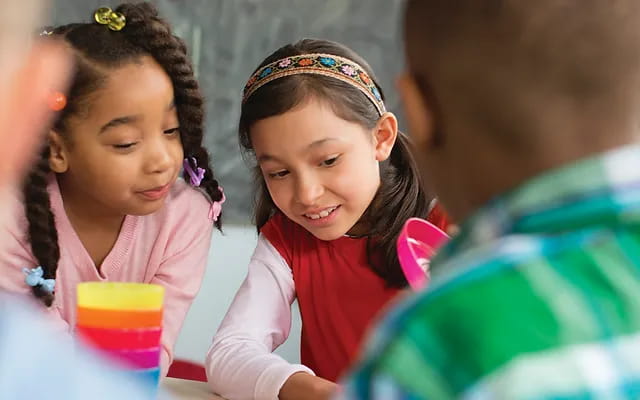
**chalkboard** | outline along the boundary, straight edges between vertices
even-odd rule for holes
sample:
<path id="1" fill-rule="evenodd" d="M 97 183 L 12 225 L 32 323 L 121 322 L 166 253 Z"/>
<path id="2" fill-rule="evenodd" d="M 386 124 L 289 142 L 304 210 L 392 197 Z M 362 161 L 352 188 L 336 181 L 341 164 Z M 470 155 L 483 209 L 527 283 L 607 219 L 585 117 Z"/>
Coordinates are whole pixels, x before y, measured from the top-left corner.
<path id="1" fill-rule="evenodd" d="M 402 69 L 404 61 L 400 27 L 402 2 L 398 0 L 158 0 L 153 2 L 165 18 L 172 22 L 175 32 L 187 42 L 207 103 L 206 145 L 212 156 L 215 173 L 224 187 L 228 200 L 225 206 L 225 223 L 249 224 L 253 205 L 252 183 L 249 167 L 241 156 L 237 138 L 237 122 L 239 115 L 242 89 L 249 75 L 262 59 L 280 46 L 306 37 L 323 38 L 342 42 L 363 56 L 373 68 L 387 97 L 387 108 L 398 115 L 402 124 L 397 95 L 394 89 L 395 79 Z M 93 11 L 103 5 L 114 7 L 121 1 L 79 0 L 53 0 L 51 14 L 54 25 L 91 20 Z"/>

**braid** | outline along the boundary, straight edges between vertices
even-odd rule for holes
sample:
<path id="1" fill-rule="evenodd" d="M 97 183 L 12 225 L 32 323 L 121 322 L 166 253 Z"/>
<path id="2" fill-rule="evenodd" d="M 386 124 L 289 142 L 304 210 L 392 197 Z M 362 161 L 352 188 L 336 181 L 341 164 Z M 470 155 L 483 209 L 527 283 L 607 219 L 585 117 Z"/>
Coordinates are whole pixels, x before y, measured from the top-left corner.
<path id="1" fill-rule="evenodd" d="M 50 173 L 49 162 L 49 149 L 47 145 L 36 166 L 27 177 L 24 188 L 24 195 L 25 211 L 28 222 L 28 234 L 32 252 L 43 270 L 45 279 L 55 279 L 60 253 L 58 242 L 58 237 L 53 213 L 51 209 L 49 194 L 47 190 L 47 181 Z M 33 294 L 40 299 L 49 307 L 53 303 L 54 295 L 43 290 L 40 286 L 32 287 Z"/>
<path id="2" fill-rule="evenodd" d="M 198 83 L 195 78 L 192 65 L 186 53 L 186 45 L 183 40 L 173 35 L 169 24 L 159 17 L 155 8 L 146 2 L 138 4 L 123 4 L 115 10 L 125 15 L 127 19 L 126 27 L 122 32 L 132 44 L 146 50 L 163 68 L 169 76 L 173 84 L 180 125 L 181 138 L 186 157 L 195 157 L 199 167 L 205 169 L 205 174 L 200 186 L 208 195 L 211 201 L 221 201 L 223 194 L 218 182 L 214 177 L 207 150 L 203 147 L 204 103 Z M 220 217 L 215 224 L 220 230 L 221 224 Z M 188 175 L 185 171 L 184 177 L 188 182 Z"/>
<path id="3" fill-rule="evenodd" d="M 65 133 L 67 120 L 72 116 L 86 112 L 91 100 L 90 96 L 105 82 L 109 69 L 118 67 L 148 54 L 163 68 L 172 81 L 180 126 L 181 141 L 186 156 L 195 158 L 199 167 L 206 171 L 200 186 L 212 201 L 220 201 L 223 195 L 209 164 L 209 156 L 202 143 L 204 114 L 203 99 L 190 62 L 187 56 L 187 45 L 173 34 L 168 24 L 158 16 L 156 9 L 148 3 L 122 5 L 115 10 L 126 16 L 126 27 L 120 32 L 113 32 L 95 22 L 70 24 L 47 30 L 70 46 L 73 51 L 76 69 L 68 90 L 66 107 L 55 116 L 52 126 L 55 131 L 61 134 Z M 47 144 L 37 163 L 26 179 L 23 189 L 25 214 L 28 222 L 28 236 L 33 254 L 43 270 L 45 279 L 55 279 L 60 255 L 57 232 L 47 187 L 48 180 L 52 172 L 49 166 L 49 148 Z M 34 287 L 32 292 L 48 306 L 52 304 L 55 295 L 46 292 L 40 287 Z M 215 224 L 220 230 L 221 223 L 219 218 Z"/>

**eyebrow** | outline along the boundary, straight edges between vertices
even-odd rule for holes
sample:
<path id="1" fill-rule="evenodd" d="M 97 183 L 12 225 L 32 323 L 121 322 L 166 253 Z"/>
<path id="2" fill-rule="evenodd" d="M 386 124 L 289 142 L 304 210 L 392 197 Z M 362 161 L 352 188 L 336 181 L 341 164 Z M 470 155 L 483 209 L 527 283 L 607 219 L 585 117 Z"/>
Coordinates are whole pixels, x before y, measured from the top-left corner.
<path id="1" fill-rule="evenodd" d="M 140 116 L 123 116 L 125 117 L 121 117 L 115 118 L 110 121 L 101 127 L 99 133 L 100 134 L 104 132 L 109 129 L 119 126 L 124 125 L 131 124 L 135 122 L 140 119 Z"/>
<path id="2" fill-rule="evenodd" d="M 126 116 L 115 118 L 111 120 L 100 128 L 99 135 L 107 130 L 118 126 L 130 124 L 137 122 L 141 117 L 138 115 L 134 115 L 132 116 Z M 166 111 L 171 111 L 176 108 L 175 100 L 172 100 L 168 106 Z"/>
<path id="3" fill-rule="evenodd" d="M 310 150 L 314 148 L 319 147 L 329 142 L 336 141 L 340 141 L 340 139 L 338 138 L 329 137 L 315 141 L 308 145 L 305 150 Z M 258 157 L 258 163 L 261 163 L 269 161 L 279 161 L 278 157 L 268 154 L 263 154 Z"/>

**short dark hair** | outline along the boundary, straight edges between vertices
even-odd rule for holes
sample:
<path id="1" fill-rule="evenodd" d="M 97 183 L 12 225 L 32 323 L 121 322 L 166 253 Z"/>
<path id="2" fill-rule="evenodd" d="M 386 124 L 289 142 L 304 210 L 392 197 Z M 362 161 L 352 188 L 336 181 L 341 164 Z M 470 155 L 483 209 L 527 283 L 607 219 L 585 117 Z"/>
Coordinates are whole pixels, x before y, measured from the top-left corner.
<path id="1" fill-rule="evenodd" d="M 405 34 L 410 72 L 437 98 L 443 119 L 463 118 L 497 138 L 525 148 L 533 138 L 527 136 L 535 132 L 536 122 L 544 118 L 545 97 L 559 96 L 578 109 L 609 106 L 614 102 L 629 96 L 629 85 L 636 93 L 640 87 L 640 48 L 637 44 L 640 37 L 640 1 L 626 0 L 613 2 L 590 0 L 545 0 L 537 1 L 503 0 L 408 0 L 405 15 Z"/>

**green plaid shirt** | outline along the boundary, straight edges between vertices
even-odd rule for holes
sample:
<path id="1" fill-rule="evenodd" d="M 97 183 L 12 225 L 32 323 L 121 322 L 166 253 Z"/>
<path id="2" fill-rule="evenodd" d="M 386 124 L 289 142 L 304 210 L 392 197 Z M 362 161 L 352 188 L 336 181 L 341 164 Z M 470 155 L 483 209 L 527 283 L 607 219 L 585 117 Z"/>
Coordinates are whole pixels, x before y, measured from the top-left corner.
<path id="1" fill-rule="evenodd" d="M 550 172 L 501 197 L 485 207 L 463 225 L 460 234 L 441 250 L 432 263 L 435 278 L 429 288 L 395 310 L 375 333 L 359 367 L 347 382 L 340 397 L 347 399 L 560 399 L 640 399 L 640 146 L 629 146 Z"/>

